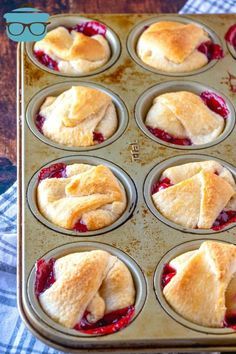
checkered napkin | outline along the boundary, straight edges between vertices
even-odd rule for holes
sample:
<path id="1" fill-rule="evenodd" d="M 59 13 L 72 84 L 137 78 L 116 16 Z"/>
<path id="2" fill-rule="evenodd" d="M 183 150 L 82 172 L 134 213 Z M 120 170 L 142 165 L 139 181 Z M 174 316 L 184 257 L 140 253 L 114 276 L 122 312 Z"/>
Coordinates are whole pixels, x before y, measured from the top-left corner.
<path id="1" fill-rule="evenodd" d="M 28 354 L 32 353 L 39 354 L 63 353 L 48 347 L 32 336 L 23 323 L 18 313 L 16 298 L 16 182 L 13 186 L 0 196 L 0 354 Z M 232 13 L 236 12 L 236 0 L 189 0 L 179 13 Z"/>

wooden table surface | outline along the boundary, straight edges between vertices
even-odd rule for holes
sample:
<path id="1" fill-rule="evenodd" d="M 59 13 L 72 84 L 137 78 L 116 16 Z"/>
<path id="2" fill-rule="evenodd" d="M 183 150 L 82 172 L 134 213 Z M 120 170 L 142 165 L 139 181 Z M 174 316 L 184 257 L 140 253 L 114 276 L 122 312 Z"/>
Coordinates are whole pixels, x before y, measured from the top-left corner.
<path id="1" fill-rule="evenodd" d="M 2 26 L 3 31 L 0 32 L 0 49 L 1 55 L 0 62 L 1 66 L 0 97 L 0 194 L 12 184 L 16 178 L 16 102 L 16 43 L 8 39 L 5 33 L 3 24 Z M 47 5 L 43 5 L 41 0 L 33 0 L 25 6 L 36 7 L 50 14 L 67 13 L 155 13 L 177 13 L 186 2 L 186 0 L 169 0 L 165 1 L 161 0 L 105 0 L 48 0 Z M 2 19 L 3 14 L 21 6 L 22 1 L 16 0 L 7 2 L 3 1 L 0 11 Z"/>

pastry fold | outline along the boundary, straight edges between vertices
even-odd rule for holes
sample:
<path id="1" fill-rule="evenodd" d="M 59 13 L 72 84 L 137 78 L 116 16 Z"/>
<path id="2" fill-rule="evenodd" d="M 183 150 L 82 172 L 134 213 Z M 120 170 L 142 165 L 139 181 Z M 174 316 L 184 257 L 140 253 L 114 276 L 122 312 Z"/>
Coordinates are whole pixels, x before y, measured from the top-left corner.
<path id="1" fill-rule="evenodd" d="M 105 140 L 115 133 L 116 128 L 117 130 L 118 121 L 115 107 L 110 97 L 106 94 L 99 90 L 83 86 L 72 86 L 70 89 L 65 91 L 57 97 L 53 97 L 49 96 L 41 106 L 39 114 L 45 118 L 42 128 L 42 133 L 51 140 L 64 145 L 73 146 L 91 146 L 95 144 L 94 137 L 95 132 L 102 134 Z"/>
<path id="2" fill-rule="evenodd" d="M 69 328 L 73 328 L 83 317 L 85 310 L 89 312 L 87 318 L 91 323 L 96 322 L 100 319 L 107 313 L 133 305 L 135 300 L 135 289 L 131 273 L 124 263 L 117 258 L 104 251 L 97 250 L 95 251 L 83 252 L 70 254 L 56 260 L 54 267 L 55 281 L 50 288 L 43 292 L 39 297 L 40 304 L 44 310 L 52 319 Z"/>
<path id="3" fill-rule="evenodd" d="M 102 165 L 95 166 L 87 165 L 75 164 L 66 167 L 67 178 L 51 178 L 42 180 L 39 184 L 37 190 L 37 199 L 40 212 L 51 222 L 61 227 L 68 229 L 73 229 L 75 223 L 79 220 L 87 226 L 88 230 L 96 230 L 111 224 L 124 212 L 127 202 L 124 188 L 110 170 L 110 169 Z"/>
<path id="4" fill-rule="evenodd" d="M 171 261 L 170 265 L 176 269 L 177 273 L 165 287 L 163 293 L 166 299 L 173 309 L 185 318 L 199 325 L 210 327 L 223 327 L 225 315 L 229 314 L 235 306 L 236 284 L 235 280 L 236 264 L 236 247 L 230 244 L 213 241 L 207 241 L 202 243 L 198 250 L 189 252 L 179 256 Z"/>
<path id="5" fill-rule="evenodd" d="M 176 166 L 167 169 L 162 173 L 162 178 L 169 178 L 173 185 L 163 190 L 158 191 L 152 196 L 155 205 L 162 215 L 179 225 L 189 228 L 196 228 L 207 229 L 211 228 L 221 211 L 236 206 L 235 199 L 235 195 L 236 189 L 234 180 L 230 172 L 215 161 L 204 161 L 185 164 L 186 165 Z"/>
<path id="6" fill-rule="evenodd" d="M 152 106 L 147 115 L 145 124 L 153 128 L 158 128 L 163 130 L 177 138 L 186 138 L 190 139 L 192 143 L 197 145 L 208 143 L 214 140 L 222 133 L 225 124 L 223 118 L 208 108 L 199 96 L 190 92 L 182 91 L 174 92 L 163 94 L 155 98 Z"/>

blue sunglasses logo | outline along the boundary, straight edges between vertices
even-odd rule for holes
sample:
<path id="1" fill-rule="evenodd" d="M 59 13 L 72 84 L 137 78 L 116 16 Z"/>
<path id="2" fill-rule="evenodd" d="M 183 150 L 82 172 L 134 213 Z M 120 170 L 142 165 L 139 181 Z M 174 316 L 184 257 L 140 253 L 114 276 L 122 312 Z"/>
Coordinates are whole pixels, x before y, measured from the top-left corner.
<path id="1" fill-rule="evenodd" d="M 48 20 L 49 16 L 47 13 L 43 13 L 39 10 L 34 8 L 20 8 L 4 15 L 4 17 L 6 20 L 7 34 L 10 39 L 17 42 L 25 42 L 38 41 L 44 38 L 47 32 L 47 25 L 49 24 Z"/>

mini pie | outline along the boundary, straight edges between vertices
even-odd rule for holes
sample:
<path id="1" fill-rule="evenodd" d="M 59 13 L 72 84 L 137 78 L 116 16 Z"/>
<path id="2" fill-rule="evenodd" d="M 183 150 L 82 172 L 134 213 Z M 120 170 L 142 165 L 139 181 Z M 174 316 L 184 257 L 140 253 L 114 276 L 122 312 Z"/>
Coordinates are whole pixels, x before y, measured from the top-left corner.
<path id="1" fill-rule="evenodd" d="M 167 179 L 170 183 L 167 189 L 162 188 L 152 195 L 153 201 L 157 209 L 164 217 L 177 224 L 187 228 L 191 228 L 210 229 L 222 211 L 231 213 L 236 210 L 236 186 L 232 173 L 216 161 L 205 161 L 203 162 L 195 162 L 169 168 L 164 171 L 160 180 Z"/>
<path id="2" fill-rule="evenodd" d="M 72 74 L 81 74 L 90 72 L 104 65 L 109 59 L 111 54 L 109 45 L 106 39 L 102 35 L 98 34 L 92 36 L 88 36 L 74 30 L 70 31 L 66 28 L 61 26 L 49 31 L 43 39 L 35 43 L 34 48 L 34 52 L 43 52 L 55 61 L 57 62 L 59 71 L 63 73 Z"/>
<path id="3" fill-rule="evenodd" d="M 135 300 L 135 289 L 133 280 L 130 272 L 126 265 L 116 257 L 105 251 L 99 250 L 85 252 L 73 253 L 65 256 L 56 260 L 54 264 L 54 281 L 50 287 L 39 294 L 39 301 L 44 311 L 55 321 L 68 328 L 74 328 L 76 324 L 79 324 L 85 313 L 88 322 L 95 323 L 101 319 L 108 313 L 122 309 L 134 304 Z"/>
<path id="4" fill-rule="evenodd" d="M 162 71 L 169 72 L 189 72 L 202 67 L 208 63 L 208 59 L 207 56 L 198 50 L 199 45 L 209 41 L 210 39 L 207 33 L 200 26 L 193 24 L 186 24 L 175 22 L 164 21 L 162 22 L 158 22 L 151 25 L 143 32 L 138 41 L 137 48 L 137 53 L 141 60 L 150 66 Z"/>
<path id="5" fill-rule="evenodd" d="M 108 167 L 102 165 L 94 166 L 86 164 L 74 164 L 66 166 L 65 177 L 57 178 L 47 178 L 40 180 L 37 189 L 37 201 L 39 210 L 44 217 L 54 224 L 67 229 L 74 229 L 75 225 L 79 222 L 87 227 L 87 230 L 96 230 L 114 223 L 122 214 L 126 208 L 127 200 L 124 188 Z"/>
<path id="6" fill-rule="evenodd" d="M 118 121 L 115 107 L 110 97 L 106 94 L 99 90 L 83 86 L 72 86 L 71 88 L 65 91 L 56 97 L 48 96 L 40 109 L 39 116 L 44 118 L 40 131 L 51 140 L 64 145 L 77 147 L 78 146 L 91 146 L 96 144 L 96 140 L 94 138 L 94 134 L 100 134 L 104 140 L 113 135 L 117 128 Z"/>
<path id="7" fill-rule="evenodd" d="M 175 311 L 188 320 L 199 325 L 210 327 L 222 327 L 226 326 L 227 318 L 235 317 L 236 304 L 235 300 L 236 292 L 236 245 L 212 241 L 207 241 L 202 243 L 198 250 L 188 252 L 181 255 L 172 260 L 169 264 L 176 271 L 176 275 L 174 275 L 164 288 L 163 293 L 167 301 Z"/>
<path id="8" fill-rule="evenodd" d="M 205 104 L 201 97 L 193 93 L 184 91 L 166 93 L 156 97 L 153 101 L 153 104 L 146 117 L 145 125 L 153 129 L 157 128 L 178 139 L 189 139 L 191 143 L 196 145 L 208 143 L 216 139 L 222 132 L 225 126 L 225 122 L 221 115 L 216 113 Z"/>

